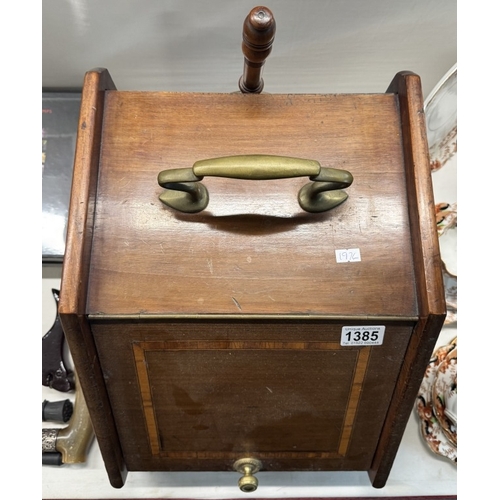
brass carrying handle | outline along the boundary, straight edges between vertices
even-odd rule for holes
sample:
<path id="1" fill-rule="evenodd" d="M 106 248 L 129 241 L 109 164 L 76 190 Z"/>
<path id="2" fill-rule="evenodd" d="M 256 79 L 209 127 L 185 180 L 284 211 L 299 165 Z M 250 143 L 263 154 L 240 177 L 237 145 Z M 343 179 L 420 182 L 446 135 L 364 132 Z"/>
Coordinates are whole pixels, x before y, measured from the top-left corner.
<path id="1" fill-rule="evenodd" d="M 220 177 L 251 180 L 265 180 L 291 178 L 304 176 L 308 176 L 312 182 L 306 184 L 298 192 L 298 202 L 302 209 L 308 212 L 315 213 L 327 211 L 341 204 L 347 199 L 348 195 L 340 189 L 349 187 L 353 181 L 353 177 L 351 173 L 345 170 L 321 167 L 318 161 L 283 156 L 261 155 L 242 155 L 208 159 L 195 162 L 192 168 L 187 168 L 164 170 L 158 174 L 158 183 L 167 190 L 160 195 L 160 199 L 165 205 L 185 213 L 198 213 L 207 207 L 209 200 L 208 190 L 200 181 L 206 176 Z"/>

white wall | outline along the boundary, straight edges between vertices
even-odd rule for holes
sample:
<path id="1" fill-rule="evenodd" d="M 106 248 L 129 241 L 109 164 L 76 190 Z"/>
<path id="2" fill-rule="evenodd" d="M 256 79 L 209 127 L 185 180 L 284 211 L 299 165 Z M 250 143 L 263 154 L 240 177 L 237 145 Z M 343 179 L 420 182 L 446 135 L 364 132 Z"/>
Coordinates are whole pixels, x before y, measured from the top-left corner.
<path id="1" fill-rule="evenodd" d="M 81 87 L 84 72 L 95 67 L 107 67 L 119 90 L 152 90 L 226 92 L 238 91 L 237 83 L 242 71 L 241 33 L 244 18 L 253 7 L 260 4 L 254 0 L 43 0 L 43 65 L 42 86 L 47 87 Z M 303 93 L 384 92 L 395 73 L 401 70 L 411 70 L 421 76 L 425 97 L 444 74 L 457 60 L 457 0 L 268 0 L 262 3 L 273 11 L 277 24 L 275 43 L 264 70 L 265 91 L 276 93 Z"/>

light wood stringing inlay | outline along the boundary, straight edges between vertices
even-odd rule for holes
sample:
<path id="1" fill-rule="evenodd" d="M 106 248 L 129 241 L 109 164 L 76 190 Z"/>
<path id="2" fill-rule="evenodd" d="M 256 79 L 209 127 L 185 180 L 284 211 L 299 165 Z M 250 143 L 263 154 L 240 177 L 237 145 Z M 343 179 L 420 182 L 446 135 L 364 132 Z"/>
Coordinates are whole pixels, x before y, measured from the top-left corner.
<path id="1" fill-rule="evenodd" d="M 189 341 L 163 341 L 133 342 L 133 349 L 135 362 L 151 451 L 153 456 L 183 459 L 235 459 L 239 457 L 238 453 L 224 452 L 203 452 L 197 451 L 169 452 L 162 450 L 161 446 L 149 379 L 146 357 L 146 351 L 205 350 L 335 350 L 343 349 L 338 342 L 313 342 L 239 341 L 217 341 L 191 340 Z M 372 347 L 355 348 L 357 355 L 357 360 L 350 389 L 350 393 L 344 419 L 339 446 L 337 452 L 283 452 L 263 453 L 255 452 L 255 457 L 265 459 L 290 458 L 322 458 L 327 459 L 345 456 L 347 452 L 353 428 L 363 383 Z"/>

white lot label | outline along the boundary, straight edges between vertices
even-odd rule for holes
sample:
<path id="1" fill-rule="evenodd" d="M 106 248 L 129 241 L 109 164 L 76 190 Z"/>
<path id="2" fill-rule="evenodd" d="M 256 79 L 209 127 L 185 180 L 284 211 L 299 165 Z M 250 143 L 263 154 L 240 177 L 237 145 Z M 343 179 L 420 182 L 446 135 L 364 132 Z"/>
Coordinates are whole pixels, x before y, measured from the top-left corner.
<path id="1" fill-rule="evenodd" d="M 341 339 L 341 346 L 366 345 L 382 345 L 385 331 L 385 326 L 345 326 L 342 328 Z"/>
<path id="2" fill-rule="evenodd" d="M 336 259 L 337 263 L 357 262 L 361 262 L 360 248 L 353 248 L 351 249 L 343 249 L 335 250 Z"/>

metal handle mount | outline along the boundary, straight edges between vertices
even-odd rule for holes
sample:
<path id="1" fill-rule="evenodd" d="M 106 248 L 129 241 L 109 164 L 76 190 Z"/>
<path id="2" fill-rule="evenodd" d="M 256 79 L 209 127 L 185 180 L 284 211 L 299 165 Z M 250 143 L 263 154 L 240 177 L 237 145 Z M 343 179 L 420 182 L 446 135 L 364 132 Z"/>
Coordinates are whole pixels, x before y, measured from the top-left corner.
<path id="1" fill-rule="evenodd" d="M 308 176 L 312 182 L 306 184 L 298 192 L 298 202 L 302 209 L 308 212 L 315 213 L 327 211 L 343 203 L 348 197 L 347 193 L 340 190 L 350 186 L 354 180 L 351 173 L 345 170 L 321 167 L 318 161 L 290 157 L 266 155 L 243 155 L 209 159 L 198 161 L 190 168 L 164 170 L 158 174 L 158 184 L 167 190 L 160 195 L 160 199 L 165 205 L 185 213 L 198 213 L 207 207 L 209 200 L 208 190 L 200 181 L 206 176 L 253 180 L 268 180 Z"/>

